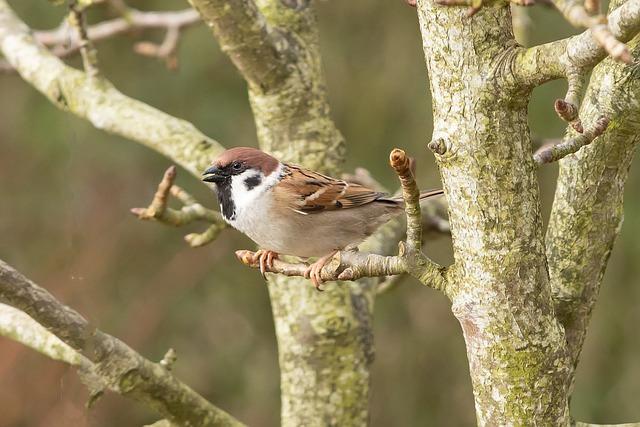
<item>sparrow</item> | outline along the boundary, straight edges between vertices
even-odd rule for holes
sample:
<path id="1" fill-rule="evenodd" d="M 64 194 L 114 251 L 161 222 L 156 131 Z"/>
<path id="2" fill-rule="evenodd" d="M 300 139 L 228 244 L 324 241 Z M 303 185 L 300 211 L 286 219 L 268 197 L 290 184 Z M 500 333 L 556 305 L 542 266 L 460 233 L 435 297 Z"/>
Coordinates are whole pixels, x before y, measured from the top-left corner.
<path id="1" fill-rule="evenodd" d="M 322 281 L 320 273 L 325 264 L 339 251 L 359 244 L 390 219 L 403 212 L 404 206 L 403 200 L 361 185 L 334 178 L 291 164 L 284 163 L 260 150 L 248 147 L 237 147 L 223 151 L 203 173 L 203 181 L 215 184 L 221 213 L 226 222 L 253 240 L 261 248 L 255 254 L 264 278 L 267 268 L 272 269 L 274 259 L 281 255 L 289 255 L 305 258 L 319 257 L 304 273 L 319 291 Z M 443 194 L 443 190 L 433 190 L 420 194 L 421 199 Z"/>

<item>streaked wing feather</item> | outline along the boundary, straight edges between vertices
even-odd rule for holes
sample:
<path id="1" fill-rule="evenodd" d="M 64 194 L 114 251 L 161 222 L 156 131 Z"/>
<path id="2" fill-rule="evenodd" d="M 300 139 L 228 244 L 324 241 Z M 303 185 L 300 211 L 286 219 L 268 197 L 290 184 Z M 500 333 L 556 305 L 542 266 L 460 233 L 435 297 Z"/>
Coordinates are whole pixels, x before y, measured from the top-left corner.
<path id="1" fill-rule="evenodd" d="M 293 165 L 286 165 L 284 175 L 279 184 L 274 189 L 274 194 L 280 204 L 286 206 L 298 213 L 307 214 L 330 210 L 345 209 L 361 206 L 384 197 L 386 194 L 375 191 L 361 185 L 350 183 L 330 177 Z"/>

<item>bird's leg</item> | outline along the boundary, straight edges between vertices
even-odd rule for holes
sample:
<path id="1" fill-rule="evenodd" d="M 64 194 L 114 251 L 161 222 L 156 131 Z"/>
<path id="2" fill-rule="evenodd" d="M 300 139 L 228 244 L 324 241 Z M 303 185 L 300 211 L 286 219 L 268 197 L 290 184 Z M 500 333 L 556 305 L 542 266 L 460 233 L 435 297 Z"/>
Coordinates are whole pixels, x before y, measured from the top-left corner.
<path id="1" fill-rule="evenodd" d="M 335 254 L 339 252 L 338 250 L 335 250 L 320 258 L 315 262 L 310 265 L 304 273 L 304 277 L 311 280 L 315 287 L 319 291 L 324 291 L 320 287 L 323 281 L 321 277 L 321 272 L 323 268 L 327 263 Z"/>
<path id="2" fill-rule="evenodd" d="M 266 280 L 266 272 L 273 269 L 273 260 L 278 258 L 279 254 L 275 252 L 268 250 L 261 249 L 255 252 L 253 262 L 258 262 L 259 264 L 260 272 L 263 278 Z"/>

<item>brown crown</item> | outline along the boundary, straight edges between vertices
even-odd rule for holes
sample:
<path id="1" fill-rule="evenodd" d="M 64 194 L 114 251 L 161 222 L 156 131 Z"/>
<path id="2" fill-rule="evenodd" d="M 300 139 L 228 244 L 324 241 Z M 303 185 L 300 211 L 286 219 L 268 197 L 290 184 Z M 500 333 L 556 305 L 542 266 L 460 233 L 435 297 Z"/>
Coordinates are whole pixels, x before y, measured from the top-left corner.
<path id="1" fill-rule="evenodd" d="M 238 161 L 243 163 L 250 168 L 261 170 L 266 175 L 268 175 L 278 167 L 279 161 L 275 158 L 258 149 L 249 147 L 237 147 L 227 150 L 222 153 L 214 160 L 213 164 L 219 168 L 224 168 L 234 161 Z"/>

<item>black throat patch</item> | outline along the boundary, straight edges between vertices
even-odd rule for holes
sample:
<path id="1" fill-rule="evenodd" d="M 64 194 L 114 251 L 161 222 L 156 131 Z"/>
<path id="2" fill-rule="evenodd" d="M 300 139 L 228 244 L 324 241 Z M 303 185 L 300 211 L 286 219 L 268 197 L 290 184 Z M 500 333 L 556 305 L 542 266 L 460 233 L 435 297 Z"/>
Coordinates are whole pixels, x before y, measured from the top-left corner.
<path id="1" fill-rule="evenodd" d="M 235 206 L 231 193 L 231 178 L 217 184 L 217 193 L 218 201 L 220 206 L 220 210 L 224 218 L 231 221 L 235 219 L 236 215 Z"/>

